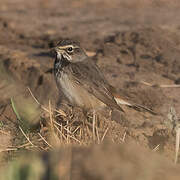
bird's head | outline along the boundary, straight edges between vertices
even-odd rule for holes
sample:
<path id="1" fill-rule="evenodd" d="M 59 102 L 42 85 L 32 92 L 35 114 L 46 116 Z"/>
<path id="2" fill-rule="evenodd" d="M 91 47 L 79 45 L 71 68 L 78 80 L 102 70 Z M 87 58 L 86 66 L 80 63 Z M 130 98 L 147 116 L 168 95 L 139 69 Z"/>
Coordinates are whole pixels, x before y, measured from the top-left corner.
<path id="1" fill-rule="evenodd" d="M 87 56 L 84 50 L 81 48 L 79 43 L 68 39 L 67 39 L 65 40 L 64 40 L 58 43 L 56 47 L 54 49 L 56 53 L 56 58 L 59 60 L 64 60 L 69 62 L 72 63 L 83 61 Z"/>

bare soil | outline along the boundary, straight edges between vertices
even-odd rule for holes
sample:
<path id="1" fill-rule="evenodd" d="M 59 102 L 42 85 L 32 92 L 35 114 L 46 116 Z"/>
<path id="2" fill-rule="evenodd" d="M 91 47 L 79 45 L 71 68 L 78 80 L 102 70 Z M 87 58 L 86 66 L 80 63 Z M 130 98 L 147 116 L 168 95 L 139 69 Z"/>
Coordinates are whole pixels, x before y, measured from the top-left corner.
<path id="1" fill-rule="evenodd" d="M 170 107 L 174 107 L 177 113 L 180 117 L 180 88 L 163 88 L 158 85 L 180 85 L 180 15 L 179 11 L 180 3 L 176 0 L 170 2 L 166 0 L 142 1 L 122 1 L 94 0 L 90 1 L 70 0 L 33 0 L 29 1 L 17 0 L 0 0 L 0 64 L 4 67 L 1 75 L 0 90 L 0 120 L 1 124 L 0 137 L 0 145 L 6 149 L 21 142 L 22 136 L 17 124 L 17 119 L 10 102 L 10 98 L 17 99 L 22 97 L 27 99 L 32 98 L 27 88 L 28 86 L 41 104 L 48 107 L 49 99 L 54 106 L 59 102 L 59 95 L 54 80 L 52 72 L 54 58 L 49 49 L 54 46 L 59 40 L 66 38 L 72 38 L 80 41 L 81 45 L 86 51 L 95 52 L 93 58 L 101 69 L 111 85 L 115 87 L 119 94 L 123 97 L 132 102 L 145 106 L 162 115 L 152 115 L 147 112 L 140 112 L 127 107 L 123 107 L 127 113 L 123 115 L 113 111 L 111 119 L 102 120 L 99 124 L 99 128 L 103 130 L 108 128 L 107 139 L 121 145 L 124 133 L 126 133 L 125 143 L 135 143 L 151 151 L 158 146 L 157 153 L 167 158 L 167 162 L 171 163 L 174 159 L 175 151 L 175 135 L 169 130 L 165 124 Z M 103 169 L 94 169 L 87 164 L 87 171 L 91 172 L 92 169 L 101 173 L 108 173 Z M 132 148 L 133 154 L 140 153 L 142 149 Z M 141 83 L 143 81 L 153 84 L 157 84 L 151 87 Z M 97 154 L 103 152 L 103 148 L 97 149 Z M 172 172 L 177 173 L 173 166 L 170 165 Z M 106 178 L 101 177 L 101 179 L 116 179 L 116 177 L 107 178 L 108 174 Z M 80 157 L 83 167 L 85 163 L 84 159 Z M 128 177 L 124 175 L 125 179 L 132 179 L 133 175 Z M 93 154 L 92 158 L 96 159 L 98 155 Z M 33 117 L 33 121 L 37 121 L 38 117 Z M 12 154 L 9 152 L 6 156 L 7 158 Z M 122 153 L 125 153 L 126 148 L 122 149 Z M 117 152 L 114 158 L 119 157 Z M 102 158 L 102 163 L 107 160 Z M 158 165 L 164 167 L 162 159 L 162 164 Z M 128 163 L 123 161 L 126 165 L 128 168 Z M 98 179 L 95 174 L 93 178 Z M 113 155 L 113 151 L 108 152 Z M 112 160 L 112 164 L 117 162 Z M 93 162 L 89 163 L 93 166 Z M 114 151 L 117 151 L 116 146 Z"/>

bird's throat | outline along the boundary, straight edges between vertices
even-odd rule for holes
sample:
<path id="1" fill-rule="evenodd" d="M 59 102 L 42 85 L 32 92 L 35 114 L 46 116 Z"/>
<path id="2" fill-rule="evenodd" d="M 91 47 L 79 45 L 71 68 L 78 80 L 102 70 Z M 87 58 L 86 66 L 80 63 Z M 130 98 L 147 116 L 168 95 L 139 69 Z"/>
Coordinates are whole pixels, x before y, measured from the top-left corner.
<path id="1" fill-rule="evenodd" d="M 56 56 L 54 64 L 54 73 L 57 74 L 55 73 L 60 73 L 60 71 L 62 71 L 64 67 L 68 66 L 70 63 L 67 59 L 62 56 L 61 57 L 57 56 Z"/>

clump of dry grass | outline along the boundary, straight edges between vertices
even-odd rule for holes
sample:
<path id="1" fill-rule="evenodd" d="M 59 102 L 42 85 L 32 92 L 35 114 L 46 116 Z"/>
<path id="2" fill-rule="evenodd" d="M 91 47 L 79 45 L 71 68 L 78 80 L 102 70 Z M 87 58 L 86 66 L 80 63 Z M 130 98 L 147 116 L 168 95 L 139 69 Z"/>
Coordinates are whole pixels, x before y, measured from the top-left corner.
<path id="1" fill-rule="evenodd" d="M 86 117 L 82 122 L 82 120 L 76 121 L 78 120 L 73 120 L 73 116 L 66 114 L 62 109 L 56 110 L 58 109 L 53 108 L 50 101 L 48 107 L 46 107 L 40 104 L 33 94 L 30 89 L 28 90 L 36 103 L 42 110 L 40 115 L 41 117 L 39 122 L 40 128 L 33 133 L 29 127 L 28 132 L 26 127 L 32 124 L 26 123 L 25 119 L 32 119 L 27 117 L 31 115 L 33 111 L 36 115 L 37 108 L 32 109 L 30 105 L 29 107 L 23 104 L 23 110 L 27 116 L 22 118 L 21 115 L 23 113 L 18 113 L 21 108 L 17 108 L 12 98 L 11 101 L 12 107 L 18 121 L 20 121 L 18 128 L 21 133 L 25 139 L 25 143 L 15 146 L 11 147 L 7 147 L 5 151 L 11 151 L 9 150 L 15 151 L 21 149 L 42 151 L 40 150 L 46 151 L 52 149 L 56 149 L 57 147 L 71 145 L 82 145 L 86 146 L 90 144 L 95 143 L 99 144 L 104 141 L 106 134 L 107 136 L 108 128 L 102 130 L 98 126 L 98 119 L 95 113 L 93 113 L 93 116 Z M 24 100 L 23 102 L 21 101 L 22 104 L 29 102 Z M 27 112 L 25 111 L 27 107 Z M 31 110 L 28 109 L 31 108 Z"/>
<path id="2" fill-rule="evenodd" d="M 73 121 L 73 116 L 71 115 L 66 114 L 63 110 L 59 109 L 59 110 L 52 108 L 51 102 L 49 100 L 49 104 L 48 108 L 45 107 L 41 105 L 42 109 L 46 111 L 46 116 L 47 120 L 45 121 L 47 122 L 48 136 L 46 137 L 42 137 L 44 136 L 40 134 L 42 133 L 38 133 L 41 138 L 49 148 L 55 148 L 55 147 L 75 144 L 82 145 L 87 145 L 92 143 L 96 143 L 100 144 L 104 139 L 107 133 L 108 129 L 107 127 L 103 133 L 102 131 L 100 135 L 97 121 L 97 117 L 95 113 L 93 113 L 93 117 L 85 117 L 84 121 L 80 120 L 78 122 L 74 120 Z M 30 92 L 35 101 L 39 104 L 38 100 L 37 100 L 29 89 Z M 88 122 L 88 118 L 90 118 L 91 119 L 93 123 L 92 124 Z"/>

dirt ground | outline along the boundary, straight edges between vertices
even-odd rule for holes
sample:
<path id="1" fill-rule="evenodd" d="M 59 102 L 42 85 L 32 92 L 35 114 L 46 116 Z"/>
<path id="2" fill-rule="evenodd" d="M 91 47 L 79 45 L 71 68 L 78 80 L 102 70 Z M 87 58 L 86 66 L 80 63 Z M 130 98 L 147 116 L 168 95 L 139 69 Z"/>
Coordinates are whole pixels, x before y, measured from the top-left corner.
<path id="1" fill-rule="evenodd" d="M 160 87 L 163 85 L 180 85 L 180 15 L 179 11 L 180 3 L 176 0 L 170 2 L 166 0 L 155 0 L 149 1 L 137 0 L 133 1 L 99 0 L 84 1 L 78 0 L 34 0 L 30 1 L 16 0 L 0 0 L 0 66 L 1 70 L 0 77 L 0 149 L 6 152 L 6 161 L 12 154 L 12 147 L 19 145 L 22 140 L 22 136 L 17 124 L 17 119 L 12 107 L 12 98 L 16 101 L 20 102 L 22 97 L 32 102 L 32 96 L 27 89 L 28 86 L 41 104 L 48 107 L 49 99 L 54 106 L 59 102 L 59 97 L 52 73 L 54 58 L 50 50 L 58 41 L 67 38 L 71 38 L 80 41 L 82 47 L 88 52 L 94 52 L 93 57 L 112 86 L 114 86 L 120 95 L 129 101 L 146 106 L 161 115 L 153 115 L 147 112 L 142 111 L 140 112 L 128 107 L 123 107 L 127 113 L 123 115 L 113 111 L 111 119 L 99 120 L 98 126 L 102 134 L 108 129 L 106 136 L 107 139 L 120 145 L 121 150 L 120 155 L 124 154 L 128 148 L 127 144 L 134 143 L 141 146 L 149 151 L 156 150 L 156 153 L 161 155 L 145 161 L 154 161 L 165 158 L 169 166 L 170 179 L 179 177 L 175 167 L 171 164 L 174 159 L 175 153 L 175 134 L 166 125 L 168 113 L 173 106 L 180 118 L 180 88 L 176 87 Z M 107 171 L 101 168 L 93 169 L 89 164 L 85 166 L 84 159 L 80 157 L 81 164 L 91 174 L 88 174 L 89 179 L 100 179 L 90 171 L 107 174 L 105 177 L 100 175 L 101 179 L 115 179 L 120 176 L 109 176 Z M 128 169 L 132 176 L 122 175 L 122 179 L 132 179 L 133 173 L 131 167 L 132 164 L 131 159 L 128 167 L 129 158 L 126 156 L 123 161 L 127 168 L 123 167 L 128 174 Z M 131 158 L 135 157 L 135 154 L 140 154 L 141 148 L 132 148 L 133 154 Z M 112 145 L 115 154 L 113 158 L 118 157 L 117 148 Z M 39 122 L 39 117 L 35 116 L 31 117 L 35 123 Z M 92 157 L 92 167 L 97 156 L 90 153 Z M 97 154 L 105 153 L 101 147 L 97 150 Z M 81 174 L 81 179 L 85 179 L 82 169 L 77 171 Z M 156 86 L 148 86 L 141 82 L 146 82 Z M 159 162 L 158 167 L 164 168 L 163 161 L 161 165 Z M 102 163 L 107 161 L 100 156 Z M 140 160 L 136 157 L 133 162 L 136 167 L 136 159 Z M 151 179 L 161 179 L 155 176 Z M 143 167 L 137 166 L 138 171 Z M 76 111 L 73 118 L 80 118 L 76 117 Z M 108 153 L 113 154 L 113 149 Z M 142 154 L 146 152 L 142 148 Z M 112 160 L 112 164 L 118 162 Z M 151 165 L 153 175 L 154 170 Z M 143 179 L 148 179 L 149 175 Z M 105 169 L 112 168 L 107 166 Z"/>

